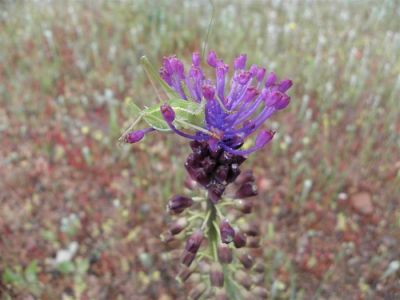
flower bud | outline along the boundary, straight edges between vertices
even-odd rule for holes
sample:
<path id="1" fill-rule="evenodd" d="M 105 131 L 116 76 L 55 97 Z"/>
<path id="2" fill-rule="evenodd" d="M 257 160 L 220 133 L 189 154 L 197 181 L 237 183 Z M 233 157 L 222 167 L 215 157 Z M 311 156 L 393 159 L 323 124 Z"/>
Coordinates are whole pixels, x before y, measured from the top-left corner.
<path id="1" fill-rule="evenodd" d="M 194 259 L 196 254 L 194 253 L 189 252 L 185 250 L 184 250 L 181 256 L 181 263 L 188 267 L 191 265 Z"/>
<path id="2" fill-rule="evenodd" d="M 243 226 L 243 231 L 249 236 L 255 237 L 256 236 L 260 235 L 260 232 L 258 224 L 254 222 L 250 222 L 252 223 L 245 223 Z"/>
<path id="3" fill-rule="evenodd" d="M 234 69 L 236 70 L 240 69 L 244 69 L 246 65 L 247 56 L 246 54 L 243 54 L 239 55 L 239 56 L 235 58 L 234 63 Z"/>
<path id="4" fill-rule="evenodd" d="M 241 284 L 244 288 L 248 290 L 251 288 L 252 284 L 251 277 L 245 272 L 241 270 L 240 270 L 236 272 L 235 277 L 235 278 L 239 284 Z"/>
<path id="5" fill-rule="evenodd" d="M 186 218 L 179 218 L 179 219 L 170 224 L 169 229 L 170 233 L 174 235 L 179 234 L 187 225 L 188 224 Z"/>
<path id="6" fill-rule="evenodd" d="M 232 242 L 234 238 L 235 234 L 235 232 L 234 230 L 227 219 L 223 220 L 222 220 L 219 227 L 220 227 L 220 233 L 222 242 L 228 244 Z"/>
<path id="7" fill-rule="evenodd" d="M 238 163 L 232 163 L 229 168 L 229 172 L 227 177 L 226 179 L 227 183 L 231 183 L 235 181 L 238 176 L 239 176 L 241 172 Z"/>
<path id="8" fill-rule="evenodd" d="M 194 231 L 190 237 L 188 239 L 185 246 L 185 250 L 189 252 L 194 254 L 197 253 L 198 250 L 202 242 L 204 235 L 203 237 L 203 232 L 199 229 L 195 231 Z"/>
<path id="9" fill-rule="evenodd" d="M 218 287 L 222 287 L 224 284 L 224 274 L 222 270 L 221 266 L 219 263 L 215 263 L 211 266 L 210 277 L 210 281 L 212 286 Z"/>
<path id="10" fill-rule="evenodd" d="M 253 266 L 254 262 L 252 257 L 248 254 L 246 253 L 242 253 L 239 257 L 240 262 L 241 262 L 244 267 L 244 268 L 249 269 Z"/>
<path id="11" fill-rule="evenodd" d="M 269 88 L 270 87 L 274 85 L 277 79 L 277 78 L 274 72 L 271 72 L 267 77 L 265 84 L 265 87 Z"/>
<path id="12" fill-rule="evenodd" d="M 187 267 L 183 266 L 179 272 L 177 276 L 181 282 L 185 282 L 191 275 L 193 272 L 193 270 L 192 270 Z"/>
<path id="13" fill-rule="evenodd" d="M 290 89 L 290 88 L 293 84 L 291 80 L 287 79 L 286 80 L 282 80 L 279 84 L 278 90 L 283 93 L 284 93 L 288 90 Z"/>
<path id="14" fill-rule="evenodd" d="M 233 241 L 236 248 L 241 248 L 245 246 L 246 246 L 246 236 L 243 232 L 239 231 L 235 233 L 234 239 Z"/>
<path id="15" fill-rule="evenodd" d="M 124 140 L 125 143 L 134 143 L 138 142 L 144 138 L 145 132 L 142 130 L 138 130 L 136 131 L 132 131 L 125 135 Z"/>
<path id="16" fill-rule="evenodd" d="M 201 58 L 199 52 L 194 52 L 192 55 L 192 61 L 193 65 L 197 67 L 200 66 Z"/>
<path id="17" fill-rule="evenodd" d="M 250 214 L 252 210 L 253 206 L 253 203 L 249 200 L 238 200 L 236 201 L 235 202 L 235 207 L 244 214 Z"/>
<path id="18" fill-rule="evenodd" d="M 162 105 L 161 104 L 160 109 L 161 113 L 164 119 L 167 123 L 172 123 L 175 119 L 175 113 L 171 106 L 166 103 Z"/>
<path id="19" fill-rule="evenodd" d="M 219 260 L 222 264 L 229 264 L 232 262 L 233 258 L 232 251 L 230 247 L 228 245 L 224 244 L 220 244 L 218 247 L 217 251 Z"/>
<path id="20" fill-rule="evenodd" d="M 204 283 L 200 283 L 190 291 L 189 295 L 189 299 L 192 300 L 198 300 L 203 295 L 206 290 L 206 285 Z"/>
<path id="21" fill-rule="evenodd" d="M 193 204 L 193 200 L 191 198 L 180 195 L 175 195 L 174 197 L 169 200 L 167 207 L 168 211 L 174 214 L 179 214 L 189 207 Z"/>
<path id="22" fill-rule="evenodd" d="M 255 178 L 252 170 L 246 170 L 239 176 L 235 183 L 239 185 L 241 185 L 248 182 L 252 183 L 255 182 Z"/>
<path id="23" fill-rule="evenodd" d="M 265 265 L 261 262 L 260 261 L 258 262 L 254 265 L 254 271 L 258 273 L 264 273 L 265 271 Z"/>
<path id="24" fill-rule="evenodd" d="M 215 68 L 216 67 L 217 67 L 218 60 L 215 52 L 214 51 L 210 51 L 208 54 L 207 58 L 207 62 L 210 66 Z"/>
<path id="25" fill-rule="evenodd" d="M 254 249 L 255 248 L 259 248 L 260 246 L 260 239 L 256 237 L 250 237 L 248 240 L 247 247 L 250 248 Z"/>
<path id="26" fill-rule="evenodd" d="M 229 168 L 229 167 L 225 165 L 222 165 L 218 167 L 215 172 L 214 177 L 218 182 L 222 183 L 226 183 L 226 180 L 228 176 Z"/>
<path id="27" fill-rule="evenodd" d="M 257 135 L 255 143 L 256 147 L 262 147 L 272 140 L 273 136 L 274 136 L 274 132 L 272 131 L 267 130 L 263 130 Z"/>
<path id="28" fill-rule="evenodd" d="M 257 187 L 255 183 L 253 182 L 245 182 L 247 183 L 243 183 L 236 192 L 235 195 L 236 198 L 245 198 L 255 196 L 258 194 Z"/>
<path id="29" fill-rule="evenodd" d="M 204 98 L 209 101 L 213 100 L 215 95 L 215 90 L 213 86 L 209 85 L 203 85 L 202 88 L 202 93 Z"/>
<path id="30" fill-rule="evenodd" d="M 221 198 L 225 190 L 225 186 L 222 184 L 217 182 L 213 182 L 207 187 L 208 193 L 208 197 L 212 203 L 216 204 Z"/>

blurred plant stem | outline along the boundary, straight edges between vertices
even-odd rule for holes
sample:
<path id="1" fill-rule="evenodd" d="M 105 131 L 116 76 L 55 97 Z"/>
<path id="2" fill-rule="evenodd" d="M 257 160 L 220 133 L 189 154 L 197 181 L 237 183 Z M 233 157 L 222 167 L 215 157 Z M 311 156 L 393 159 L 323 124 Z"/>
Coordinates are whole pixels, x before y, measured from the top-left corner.
<path id="1" fill-rule="evenodd" d="M 209 215 L 207 226 L 207 232 L 209 244 L 209 249 L 211 257 L 218 263 L 218 257 L 217 250 L 220 238 L 219 235 L 217 223 L 217 209 L 213 203 L 208 199 L 206 215 Z M 228 265 L 223 265 L 224 281 L 224 286 L 228 296 L 229 296 L 229 299 L 235 300 L 239 300 L 241 296 L 240 292 L 237 288 L 235 283 L 232 278 L 231 270 L 230 270 Z"/>

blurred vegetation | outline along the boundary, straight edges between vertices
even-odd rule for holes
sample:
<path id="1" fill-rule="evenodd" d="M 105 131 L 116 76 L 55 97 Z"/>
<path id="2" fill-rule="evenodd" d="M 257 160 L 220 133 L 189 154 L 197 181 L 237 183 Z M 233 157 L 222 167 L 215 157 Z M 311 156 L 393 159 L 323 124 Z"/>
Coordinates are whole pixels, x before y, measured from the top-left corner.
<path id="1" fill-rule="evenodd" d="M 291 106 L 267 124 L 278 132 L 268 149 L 253 156 L 248 163 L 260 178 L 259 217 L 263 222 L 265 237 L 262 254 L 269 267 L 266 280 L 272 299 L 392 299 L 399 298 L 400 162 L 400 3 L 394 0 L 370 1 L 214 1 L 214 10 L 209 1 L 4 1 L 0 2 L 0 219 L 0 295 L 5 299 L 186 299 L 174 280 L 173 264 L 158 237 L 166 223 L 164 204 L 173 192 L 181 192 L 185 175 L 182 163 L 189 151 L 182 141 L 173 136 L 149 135 L 142 144 L 131 146 L 118 146 L 116 140 L 129 119 L 125 101 L 128 96 L 142 106 L 157 100 L 139 64 L 139 58 L 145 54 L 157 66 L 165 55 L 176 54 L 189 64 L 192 51 L 202 50 L 205 43 L 228 63 L 239 53 L 247 53 L 249 62 L 262 65 L 294 81 Z M 214 17 L 208 37 L 207 32 L 213 12 Z"/>

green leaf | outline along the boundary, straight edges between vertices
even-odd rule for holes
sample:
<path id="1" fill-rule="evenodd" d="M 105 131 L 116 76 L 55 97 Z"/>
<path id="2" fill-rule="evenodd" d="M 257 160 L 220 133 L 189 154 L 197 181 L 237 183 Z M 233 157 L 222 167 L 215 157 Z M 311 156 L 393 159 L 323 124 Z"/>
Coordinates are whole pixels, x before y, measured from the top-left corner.
<path id="1" fill-rule="evenodd" d="M 124 105 L 124 109 L 126 112 L 128 117 L 131 118 L 138 118 L 142 110 L 136 105 L 130 97 L 127 97 L 125 100 Z"/>
<path id="2" fill-rule="evenodd" d="M 158 83 L 162 88 L 169 98 L 174 98 L 178 97 L 177 93 L 163 80 L 161 78 L 158 73 L 158 72 L 152 65 L 146 56 L 142 56 L 140 60 L 143 67 L 150 79 L 151 80 L 155 82 L 153 83 Z"/>
<path id="3" fill-rule="evenodd" d="M 144 121 L 151 127 L 157 130 L 162 131 L 170 131 L 170 129 L 168 125 L 164 120 L 162 116 L 160 111 L 158 106 L 158 111 L 152 111 L 148 113 L 146 113 L 148 109 L 144 110 L 145 113 L 143 117 Z M 152 110 L 152 107 L 151 109 L 148 110 Z"/>

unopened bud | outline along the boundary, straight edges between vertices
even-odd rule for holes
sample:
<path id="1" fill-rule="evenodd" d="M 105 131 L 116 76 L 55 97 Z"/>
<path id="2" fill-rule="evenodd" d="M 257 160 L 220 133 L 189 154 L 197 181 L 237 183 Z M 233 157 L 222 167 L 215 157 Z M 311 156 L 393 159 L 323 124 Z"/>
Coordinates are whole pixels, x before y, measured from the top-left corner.
<path id="1" fill-rule="evenodd" d="M 198 250 L 202 242 L 204 236 L 202 231 L 200 229 L 195 231 L 194 231 L 190 237 L 188 239 L 185 246 L 185 250 L 189 252 L 194 254 L 197 253 Z"/>
<path id="2" fill-rule="evenodd" d="M 248 254 L 246 253 L 244 253 L 240 255 L 239 258 L 240 261 L 244 267 L 244 268 L 249 269 L 252 267 L 254 262 L 252 257 Z"/>
<path id="3" fill-rule="evenodd" d="M 228 245 L 224 244 L 220 244 L 217 249 L 219 261 L 223 264 L 229 264 L 232 262 L 233 258 L 232 251 L 230 247 Z"/>
<path id="4" fill-rule="evenodd" d="M 235 202 L 235 207 L 244 214 L 250 214 L 252 210 L 253 206 L 253 203 L 249 200 L 244 200 L 240 199 Z"/>
<path id="5" fill-rule="evenodd" d="M 174 214 L 178 214 L 182 212 L 193 204 L 193 200 L 191 198 L 180 195 L 176 195 L 169 201 L 167 207 L 168 211 Z"/>
<path id="6" fill-rule="evenodd" d="M 254 196 L 256 196 L 258 193 L 256 184 L 253 182 L 246 182 L 242 184 L 236 192 L 235 195 L 236 198 L 246 198 Z"/>
<path id="7" fill-rule="evenodd" d="M 246 246 L 246 236 L 243 232 L 239 231 L 235 233 L 234 239 L 233 241 L 236 248 L 241 248 L 245 246 Z"/>
<path id="8" fill-rule="evenodd" d="M 231 225 L 230 225 L 228 220 L 224 219 L 226 220 L 222 220 L 220 224 L 220 230 L 221 238 L 222 242 L 227 244 L 232 242 L 235 235 L 235 232 Z"/>
<path id="9" fill-rule="evenodd" d="M 211 266 L 210 277 L 210 281 L 212 286 L 218 287 L 222 287 L 224 284 L 224 274 L 222 270 L 221 266 L 219 263 L 215 263 Z"/>
<path id="10" fill-rule="evenodd" d="M 191 275 L 193 272 L 194 271 L 189 268 L 184 266 L 183 266 L 181 270 L 179 272 L 177 276 L 181 282 L 185 282 Z"/>
<path id="11" fill-rule="evenodd" d="M 188 224 L 186 218 L 179 218 L 179 219 L 170 224 L 169 229 L 170 233 L 173 235 L 179 234 L 187 225 Z"/>
<path id="12" fill-rule="evenodd" d="M 246 223 L 243 227 L 243 231 L 249 236 L 259 236 L 260 234 L 259 227 L 257 223 L 253 222 L 251 223 Z"/>
<path id="13" fill-rule="evenodd" d="M 260 246 L 260 239 L 256 237 L 250 237 L 248 238 L 247 247 L 250 248 L 259 248 Z"/>
<path id="14" fill-rule="evenodd" d="M 181 258 L 181 263 L 187 266 L 188 268 L 191 265 L 196 255 L 197 254 L 189 252 L 185 250 L 184 250 L 182 255 Z"/>
<path id="15" fill-rule="evenodd" d="M 251 288 L 252 284 L 251 277 L 245 272 L 241 270 L 236 272 L 235 277 L 237 281 L 240 284 L 246 289 L 248 290 Z"/>

